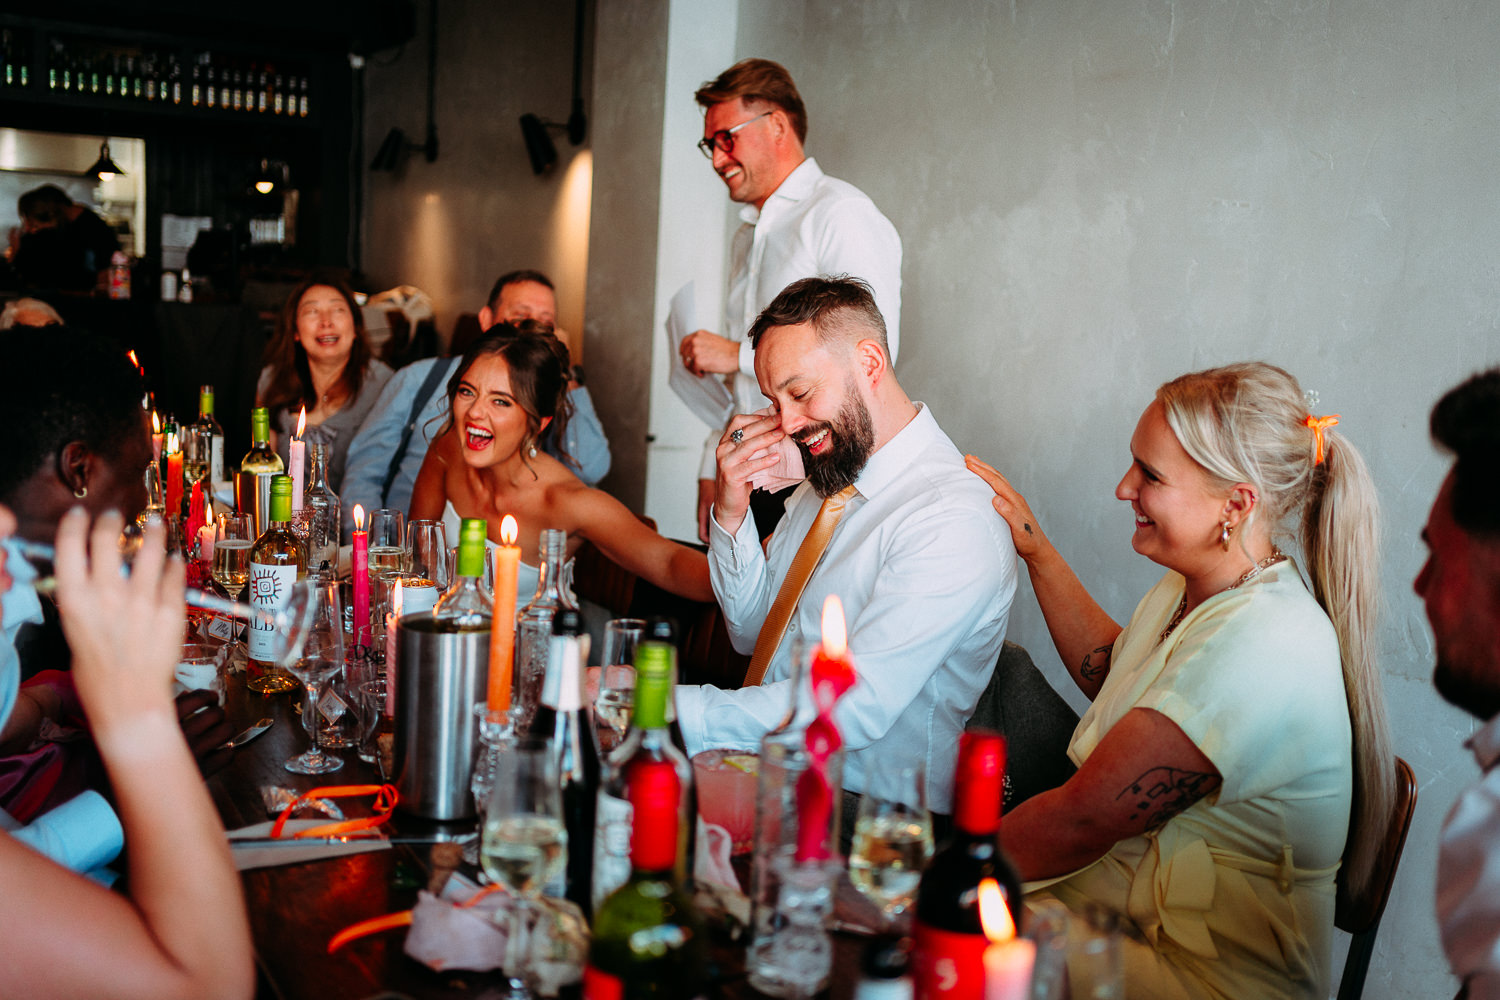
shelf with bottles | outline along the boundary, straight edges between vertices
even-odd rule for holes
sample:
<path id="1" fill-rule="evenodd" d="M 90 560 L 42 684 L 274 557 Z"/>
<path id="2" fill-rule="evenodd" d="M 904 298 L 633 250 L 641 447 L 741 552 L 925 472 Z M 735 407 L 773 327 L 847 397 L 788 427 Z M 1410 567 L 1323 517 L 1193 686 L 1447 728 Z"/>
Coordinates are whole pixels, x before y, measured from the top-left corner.
<path id="1" fill-rule="evenodd" d="M 125 41 L 21 27 L 0 27 L 0 99 L 24 100 L 108 109 L 158 110 L 173 113 L 311 124 L 315 117 L 317 90 L 309 61 L 158 43 Z"/>

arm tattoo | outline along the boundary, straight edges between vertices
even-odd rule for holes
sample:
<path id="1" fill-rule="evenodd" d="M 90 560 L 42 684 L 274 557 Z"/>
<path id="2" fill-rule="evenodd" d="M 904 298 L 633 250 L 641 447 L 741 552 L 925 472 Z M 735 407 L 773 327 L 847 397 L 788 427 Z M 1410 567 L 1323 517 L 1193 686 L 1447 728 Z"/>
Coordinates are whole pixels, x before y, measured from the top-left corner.
<path id="1" fill-rule="evenodd" d="M 1094 649 L 1084 657 L 1079 669 L 1080 678 L 1090 682 L 1101 680 L 1108 673 L 1112 654 L 1112 645 L 1103 645 Z"/>
<path id="2" fill-rule="evenodd" d="M 1162 766 L 1147 770 L 1117 796 L 1117 800 L 1134 800 L 1131 821 L 1145 815 L 1149 830 L 1160 826 L 1218 787 L 1221 780 L 1218 775 L 1210 772 L 1197 772 Z"/>
<path id="3" fill-rule="evenodd" d="M 1023 522 L 1023 528 L 1025 532 L 1028 536 L 1032 536 L 1034 533 L 1032 527 L 1029 522 Z"/>

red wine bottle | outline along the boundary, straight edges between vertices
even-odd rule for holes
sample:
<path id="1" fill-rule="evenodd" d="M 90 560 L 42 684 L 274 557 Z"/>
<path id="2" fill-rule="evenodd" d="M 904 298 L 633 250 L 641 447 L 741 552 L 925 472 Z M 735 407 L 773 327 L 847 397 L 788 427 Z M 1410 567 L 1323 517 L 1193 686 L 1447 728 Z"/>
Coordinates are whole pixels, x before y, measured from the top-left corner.
<path id="1" fill-rule="evenodd" d="M 936 853 L 921 880 L 916 903 L 913 954 L 915 1000 L 983 1000 L 985 983 L 983 955 L 988 942 L 981 925 L 978 888 L 982 879 L 993 878 L 999 883 L 1017 927 L 1021 924 L 1021 886 L 1016 873 L 998 845 L 1004 763 L 1004 739 L 998 733 L 976 730 L 961 735 L 955 781 L 955 800 L 952 835 Z"/>

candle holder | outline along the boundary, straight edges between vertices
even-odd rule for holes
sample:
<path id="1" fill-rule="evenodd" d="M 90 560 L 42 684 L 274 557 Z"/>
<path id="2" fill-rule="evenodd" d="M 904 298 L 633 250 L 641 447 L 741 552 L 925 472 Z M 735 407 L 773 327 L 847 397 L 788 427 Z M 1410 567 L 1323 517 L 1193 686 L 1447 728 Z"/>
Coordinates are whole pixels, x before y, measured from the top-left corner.
<path id="1" fill-rule="evenodd" d="M 784 855 L 772 864 L 778 888 L 774 913 L 758 929 L 746 964 L 750 986 L 764 994 L 789 1000 L 802 1000 L 813 997 L 828 986 L 832 968 L 833 948 L 828 926 L 835 899 L 834 886 L 841 867 L 836 861 L 820 860 L 800 862 Z"/>

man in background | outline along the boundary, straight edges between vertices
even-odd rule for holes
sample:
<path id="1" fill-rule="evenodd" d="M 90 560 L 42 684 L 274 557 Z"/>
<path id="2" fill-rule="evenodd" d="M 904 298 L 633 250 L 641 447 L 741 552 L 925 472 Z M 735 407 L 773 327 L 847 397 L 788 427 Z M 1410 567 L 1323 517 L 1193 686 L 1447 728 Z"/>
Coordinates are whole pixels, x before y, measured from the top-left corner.
<path id="1" fill-rule="evenodd" d="M 399 370 L 388 382 L 349 446 L 341 498 L 345 534 L 353 528 L 352 507 L 409 509 L 413 487 L 428 447 L 442 428 L 448 407 L 446 388 L 460 357 L 421 359 Z M 482 331 L 498 324 L 534 320 L 551 326 L 555 324 L 556 304 L 554 287 L 547 275 L 535 270 L 516 270 L 503 275 L 495 282 L 486 305 L 478 313 Z M 564 444 L 571 461 L 569 468 L 592 487 L 607 474 L 611 461 L 608 442 L 586 387 L 571 381 L 568 394 L 574 408 Z M 540 447 L 558 457 L 556 436 L 544 432 Z M 554 331 L 571 349 L 566 333 Z"/>
<path id="2" fill-rule="evenodd" d="M 744 206 L 731 248 L 731 265 L 721 331 L 698 330 L 683 339 L 680 359 L 689 372 L 702 377 L 728 377 L 736 414 L 749 414 L 768 405 L 755 380 L 754 352 L 746 335 L 759 314 L 787 285 L 801 278 L 842 273 L 868 282 L 884 322 L 892 362 L 899 354 L 901 242 L 895 228 L 868 197 L 853 185 L 827 176 L 803 150 L 808 130 L 805 106 L 788 72 L 775 61 L 746 58 L 697 90 L 695 98 L 705 110 L 704 139 L 698 144 L 726 185 L 731 200 Z M 700 541 L 709 541 L 708 511 L 713 501 L 716 467 L 715 452 L 723 428 L 713 428 L 705 441 L 700 468 L 698 514 Z M 764 536 L 779 518 L 786 499 L 785 494 L 756 496 L 756 516 Z"/>
<path id="3" fill-rule="evenodd" d="M 91 291 L 97 283 L 98 273 L 109 266 L 111 256 L 119 247 L 118 239 L 107 223 L 91 210 L 74 202 L 57 186 L 48 184 L 24 193 L 18 200 L 18 213 L 21 219 L 21 233 L 12 246 L 11 264 L 22 283 L 30 287 Z"/>
<path id="4" fill-rule="evenodd" d="M 1436 442 L 1454 455 L 1455 461 L 1439 491 L 1422 535 L 1430 554 L 1414 586 L 1424 603 L 1436 644 L 1435 686 L 1442 696 L 1484 723 L 1468 742 L 1483 773 L 1479 782 L 1461 794 L 1445 821 L 1439 851 L 1436 905 L 1443 945 L 1453 972 L 1462 979 L 1469 1000 L 1500 998 L 1500 766 L 1500 631 L 1500 475 L 1500 368 L 1475 376 L 1443 397 L 1431 415 L 1431 433 Z"/>

